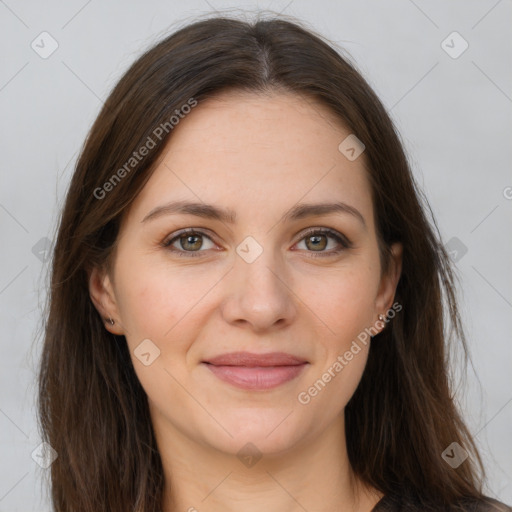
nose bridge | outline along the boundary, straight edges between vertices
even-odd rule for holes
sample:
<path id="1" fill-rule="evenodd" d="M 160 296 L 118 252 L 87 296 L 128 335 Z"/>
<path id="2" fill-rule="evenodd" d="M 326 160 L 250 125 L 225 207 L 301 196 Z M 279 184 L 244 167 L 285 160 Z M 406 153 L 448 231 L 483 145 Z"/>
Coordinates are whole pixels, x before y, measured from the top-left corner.
<path id="1" fill-rule="evenodd" d="M 244 293 L 249 293 L 254 296 L 258 294 L 264 295 L 270 295 L 266 300 L 274 300 L 279 296 L 283 294 L 284 280 L 284 266 L 278 251 L 271 246 L 271 237 L 267 236 L 262 243 L 257 242 L 253 237 L 247 237 L 237 248 L 237 253 L 238 257 L 234 269 L 244 289 Z"/>
<path id="2" fill-rule="evenodd" d="M 270 237 L 265 237 L 265 241 L 259 242 L 253 237 L 247 237 L 236 248 L 237 253 L 233 270 L 230 277 L 232 284 L 224 309 L 225 319 L 230 322 L 245 321 L 252 324 L 254 328 L 262 329 L 270 327 L 278 322 L 290 321 L 294 314 L 293 295 L 286 283 L 285 266 L 279 252 L 271 247 Z"/>
<path id="3" fill-rule="evenodd" d="M 245 287 L 250 288 L 251 294 L 260 291 L 266 294 L 267 293 L 275 294 L 280 292 L 280 289 L 283 285 L 284 276 L 283 275 L 283 267 L 272 250 L 267 249 L 255 260 L 250 263 L 239 257 L 235 265 L 235 270 L 241 282 L 243 282 Z"/>

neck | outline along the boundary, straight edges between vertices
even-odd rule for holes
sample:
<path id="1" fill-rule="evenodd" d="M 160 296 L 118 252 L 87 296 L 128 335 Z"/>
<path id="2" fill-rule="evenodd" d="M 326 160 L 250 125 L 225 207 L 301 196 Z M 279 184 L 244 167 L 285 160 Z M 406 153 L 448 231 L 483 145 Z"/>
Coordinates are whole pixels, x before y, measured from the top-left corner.
<path id="1" fill-rule="evenodd" d="M 278 510 L 284 512 L 292 512 L 308 510 L 350 512 L 369 512 L 382 496 L 362 484 L 354 475 L 349 463 L 346 447 L 343 416 L 340 416 L 319 436 L 278 454 L 263 454 L 259 460 L 244 457 L 244 462 L 234 454 L 228 454 L 199 444 L 166 425 L 167 433 L 161 428 L 155 428 L 166 481 L 162 512 L 188 511 L 229 512 L 233 511 L 256 512 L 263 510 Z"/>

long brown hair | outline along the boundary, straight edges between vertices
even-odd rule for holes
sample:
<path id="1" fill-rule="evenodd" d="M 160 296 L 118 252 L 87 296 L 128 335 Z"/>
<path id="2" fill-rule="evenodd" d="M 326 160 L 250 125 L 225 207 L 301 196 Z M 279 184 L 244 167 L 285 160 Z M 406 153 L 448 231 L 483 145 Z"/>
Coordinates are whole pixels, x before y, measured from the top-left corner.
<path id="1" fill-rule="evenodd" d="M 124 336 L 110 335 L 89 296 L 88 278 L 91 267 L 109 265 L 122 216 L 148 180 L 172 132 L 171 117 L 193 98 L 198 104 L 214 94 L 230 89 L 257 92 L 284 90 L 321 102 L 366 145 L 364 156 L 372 190 L 376 225 L 385 270 L 392 242 L 404 244 L 402 273 L 395 298 L 404 308 L 372 343 L 364 375 L 345 411 L 348 454 L 353 470 L 362 480 L 387 495 L 407 488 L 422 496 L 425 505 L 454 504 L 465 498 L 481 496 L 482 464 L 473 441 L 453 401 L 448 362 L 450 340 L 457 340 L 467 354 L 456 298 L 456 277 L 434 221 L 427 215 L 428 205 L 414 181 L 402 144 L 385 107 L 349 60 L 303 24 L 280 17 L 249 22 L 221 16 L 194 22 L 172 34 L 138 58 L 113 89 L 91 129 L 78 160 L 63 207 L 54 248 L 39 381 L 39 408 L 41 436 L 59 453 L 50 470 L 52 500 L 56 511 L 100 512 L 159 511 L 164 483 L 162 466 L 153 431 L 145 393 L 136 376 Z M 443 460 L 441 453 L 455 441 L 473 455 L 455 470 Z M 150 137 L 155 146 L 135 164 L 131 159 Z M 103 195 L 104 186 L 124 165 L 125 172 Z M 161 125 L 168 127 L 157 137 L 154 130 Z"/>

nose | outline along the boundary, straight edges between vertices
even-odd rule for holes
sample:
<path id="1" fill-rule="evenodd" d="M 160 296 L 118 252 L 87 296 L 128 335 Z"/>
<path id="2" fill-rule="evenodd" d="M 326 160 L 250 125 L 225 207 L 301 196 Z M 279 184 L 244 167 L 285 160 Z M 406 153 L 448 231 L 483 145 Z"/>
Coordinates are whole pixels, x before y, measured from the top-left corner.
<path id="1" fill-rule="evenodd" d="M 269 250 L 263 250 L 262 254 L 254 261 L 250 263 L 237 256 L 232 270 L 229 274 L 226 289 L 226 296 L 222 306 L 222 314 L 226 322 L 236 326 L 249 328 L 256 332 L 262 332 L 274 329 L 279 329 L 291 324 L 296 316 L 297 312 L 296 303 L 297 299 L 288 283 L 286 272 L 283 262 Z"/>

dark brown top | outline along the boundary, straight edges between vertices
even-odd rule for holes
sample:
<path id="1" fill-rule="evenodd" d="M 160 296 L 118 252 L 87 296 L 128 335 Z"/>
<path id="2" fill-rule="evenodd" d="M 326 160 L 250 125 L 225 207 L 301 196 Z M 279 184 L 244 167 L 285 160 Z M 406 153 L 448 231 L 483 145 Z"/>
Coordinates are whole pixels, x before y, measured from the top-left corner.
<path id="1" fill-rule="evenodd" d="M 397 494 L 385 496 L 378 502 L 371 512 L 424 512 L 426 509 L 419 500 L 408 494 Z M 461 503 L 459 507 L 445 507 L 437 509 L 440 512 L 505 512 L 512 512 L 512 508 L 502 503 L 487 497 L 485 499 L 476 501 L 477 500 L 468 501 Z"/>

